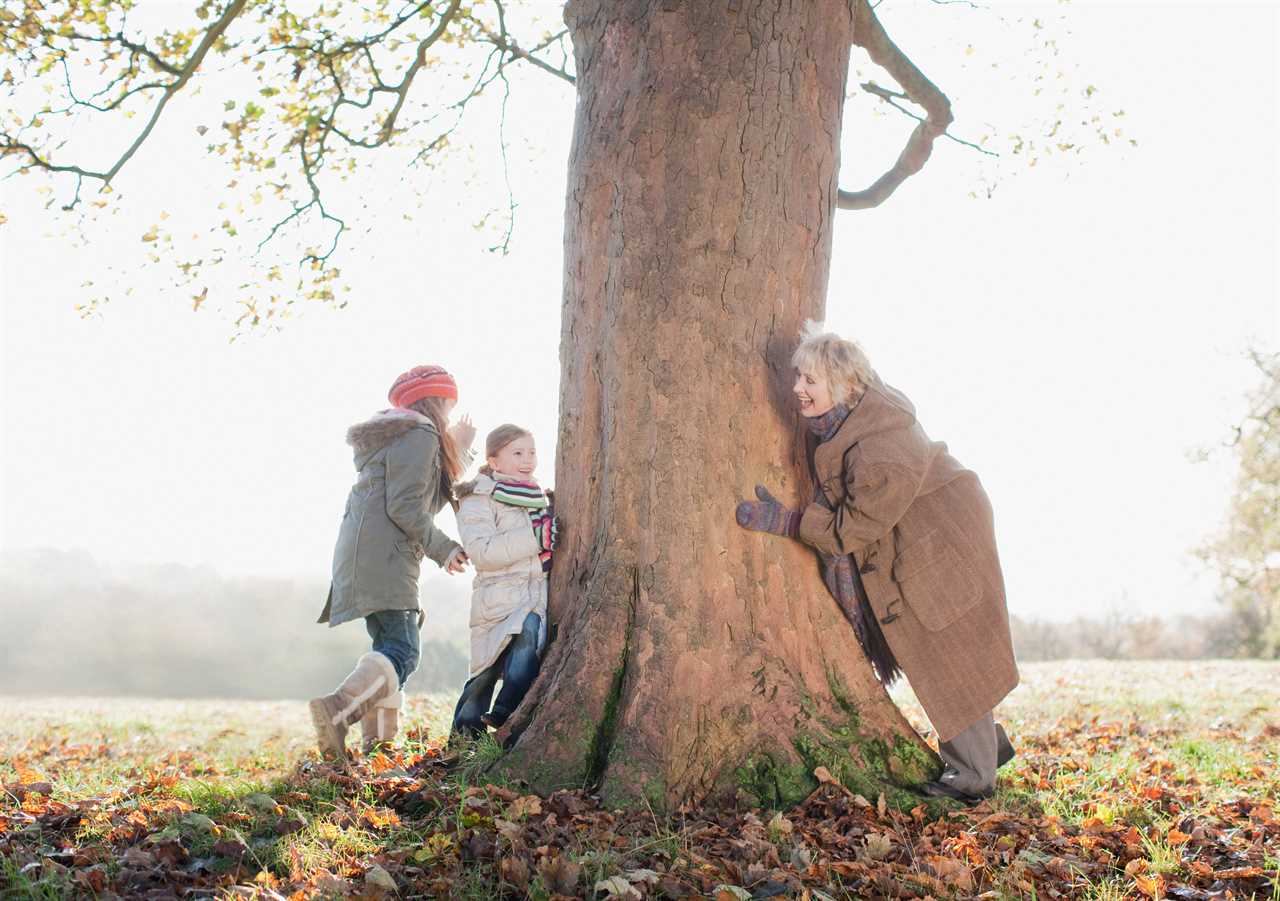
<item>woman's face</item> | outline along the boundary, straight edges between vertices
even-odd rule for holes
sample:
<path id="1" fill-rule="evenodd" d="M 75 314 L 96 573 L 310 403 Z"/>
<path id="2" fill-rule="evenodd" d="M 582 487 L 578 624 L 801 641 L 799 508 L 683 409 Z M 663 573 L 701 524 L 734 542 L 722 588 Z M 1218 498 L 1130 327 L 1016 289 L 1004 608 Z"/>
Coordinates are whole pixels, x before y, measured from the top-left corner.
<path id="1" fill-rule="evenodd" d="M 826 378 L 814 373 L 804 372 L 797 369 L 793 390 L 798 402 L 801 415 L 810 418 L 821 416 L 830 411 L 834 405 L 829 383 Z"/>
<path id="2" fill-rule="evenodd" d="M 515 440 L 504 447 L 495 455 L 487 457 L 487 461 L 492 470 L 499 473 L 527 478 L 531 478 L 538 462 L 533 436 L 525 436 Z"/>

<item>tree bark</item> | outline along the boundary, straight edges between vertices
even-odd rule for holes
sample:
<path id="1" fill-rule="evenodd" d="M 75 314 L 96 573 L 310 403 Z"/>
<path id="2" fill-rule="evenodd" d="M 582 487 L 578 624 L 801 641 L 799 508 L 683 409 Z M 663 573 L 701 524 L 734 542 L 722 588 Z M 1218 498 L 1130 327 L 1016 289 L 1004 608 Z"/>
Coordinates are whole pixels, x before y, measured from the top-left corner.
<path id="1" fill-rule="evenodd" d="M 839 135 L 854 17 L 848 0 L 571 0 L 565 12 L 576 50 L 578 101 L 567 194 L 560 425 L 556 480 L 562 538 L 552 573 L 550 618 L 555 630 L 539 679 L 501 737 L 513 742 L 499 767 L 545 793 L 560 787 L 597 786 L 608 804 L 646 799 L 665 806 L 729 795 L 772 806 L 800 800 L 817 784 L 812 771 L 820 765 L 853 789 L 873 793 L 932 777 L 938 763 L 876 681 L 847 622 L 820 580 L 814 554 L 796 541 L 742 530 L 734 520 L 734 506 L 761 481 L 796 507 L 813 497 L 801 448 L 804 425 L 793 410 L 789 357 L 805 318 L 821 318 L 828 277 L 837 186 Z"/>

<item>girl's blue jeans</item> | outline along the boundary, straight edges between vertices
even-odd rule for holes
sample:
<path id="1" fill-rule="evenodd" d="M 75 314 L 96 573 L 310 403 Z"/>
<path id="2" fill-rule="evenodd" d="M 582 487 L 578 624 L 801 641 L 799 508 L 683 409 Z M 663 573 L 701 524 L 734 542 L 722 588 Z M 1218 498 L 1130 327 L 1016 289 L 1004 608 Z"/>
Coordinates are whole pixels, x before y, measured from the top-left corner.
<path id="1" fill-rule="evenodd" d="M 468 680 L 464 686 L 455 711 L 453 730 L 473 738 L 488 731 L 480 718 L 487 713 L 495 724 L 501 725 L 517 707 L 537 676 L 540 664 L 538 643 L 541 620 L 539 614 L 531 613 L 524 620 L 521 633 L 511 641 L 491 666 Z M 503 686 L 489 710 L 495 686 L 500 678 Z"/>
<path id="2" fill-rule="evenodd" d="M 418 624 L 418 612 L 414 610 L 384 610 L 366 616 L 366 628 L 372 640 L 372 650 L 390 658 L 399 678 L 400 688 L 404 686 L 410 676 L 418 667 L 420 659 L 420 638 Z"/>

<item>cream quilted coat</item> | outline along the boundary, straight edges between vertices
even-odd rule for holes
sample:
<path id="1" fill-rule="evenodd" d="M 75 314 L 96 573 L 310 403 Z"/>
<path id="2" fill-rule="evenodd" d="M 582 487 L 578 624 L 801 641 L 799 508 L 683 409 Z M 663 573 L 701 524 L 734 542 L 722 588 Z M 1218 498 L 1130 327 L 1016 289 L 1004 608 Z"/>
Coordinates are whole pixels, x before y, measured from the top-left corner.
<path id="1" fill-rule="evenodd" d="M 520 633 L 527 614 L 536 612 L 541 618 L 539 650 L 544 646 L 547 629 L 547 574 L 543 572 L 539 557 L 540 547 L 526 509 L 496 501 L 492 497 L 495 480 L 481 473 L 470 492 L 461 499 L 457 515 L 460 537 L 464 548 L 476 570 L 472 598 L 470 620 L 471 648 L 469 673 L 473 676 L 492 666 L 512 638 Z"/>

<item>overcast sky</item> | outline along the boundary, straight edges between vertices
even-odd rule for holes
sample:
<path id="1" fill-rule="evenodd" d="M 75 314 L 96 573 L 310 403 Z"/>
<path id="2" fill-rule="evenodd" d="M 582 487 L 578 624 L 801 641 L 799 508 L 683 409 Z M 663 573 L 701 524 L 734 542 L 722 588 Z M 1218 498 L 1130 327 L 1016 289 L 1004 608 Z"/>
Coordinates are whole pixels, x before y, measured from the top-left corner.
<path id="1" fill-rule="evenodd" d="M 999 4 L 986 12 L 893 0 L 881 8 L 887 28 L 956 102 L 956 134 L 974 139 L 1052 120 L 1028 86 L 1045 53 L 1029 53 L 1027 17 L 1068 18 L 1046 85 L 1097 88 L 1095 105 L 1125 131 L 1112 145 L 1026 164 L 1006 157 L 1000 166 L 950 141 L 880 210 L 838 215 L 827 309 L 831 327 L 862 342 L 882 376 L 914 398 L 925 428 L 980 474 L 993 499 L 1012 612 L 1057 619 L 1082 614 L 1209 611 L 1215 586 L 1189 552 L 1221 525 L 1233 469 L 1228 453 L 1197 464 L 1189 456 L 1224 439 L 1253 377 L 1240 355 L 1248 345 L 1277 349 L 1277 13 L 1274 4 Z M 313 306 L 278 330 L 235 335 L 233 298 L 216 293 L 194 314 L 189 291 L 171 289 L 156 267 L 142 267 L 142 236 L 164 211 L 179 228 L 208 221 L 209 197 L 239 200 L 194 133 L 213 85 L 167 120 L 119 178 L 120 213 L 86 227 L 87 241 L 73 241 L 29 178 L 0 181 L 3 312 L 1 541 L 4 547 L 84 548 L 105 564 L 172 561 L 211 565 L 226 574 L 284 574 L 324 580 L 352 471 L 345 427 L 381 407 L 391 378 L 413 364 L 438 361 L 455 373 L 481 434 L 503 420 L 533 428 L 550 482 L 556 429 L 564 168 L 574 108 L 571 88 L 528 70 L 515 83 L 507 126 L 518 211 L 510 255 L 490 254 L 493 230 L 472 225 L 503 197 L 493 106 L 477 108 L 464 135 L 473 149 L 432 173 L 372 162 L 334 196 L 338 204 L 364 205 L 339 254 L 351 293 L 345 310 Z M 846 107 L 842 182 L 859 188 L 892 160 L 912 123 L 859 96 Z M 73 309 L 108 283 L 115 298 L 86 320 Z"/>

